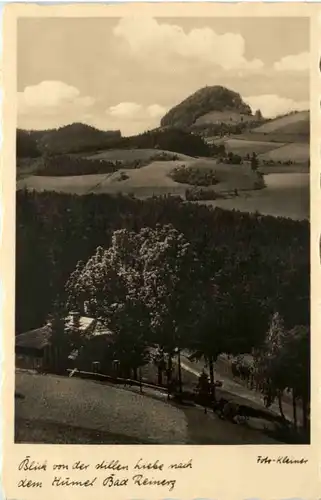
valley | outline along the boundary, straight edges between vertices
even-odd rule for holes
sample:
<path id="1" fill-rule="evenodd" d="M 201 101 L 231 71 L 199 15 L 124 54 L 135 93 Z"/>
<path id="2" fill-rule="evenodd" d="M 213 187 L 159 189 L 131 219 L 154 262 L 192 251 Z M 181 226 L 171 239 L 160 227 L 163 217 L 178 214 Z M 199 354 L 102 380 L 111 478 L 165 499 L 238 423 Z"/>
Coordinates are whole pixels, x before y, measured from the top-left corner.
<path id="1" fill-rule="evenodd" d="M 259 111 L 254 115 L 242 102 L 241 98 L 220 87 L 205 87 L 178 105 L 162 119 L 160 127 L 145 133 L 130 137 L 122 137 L 120 133 L 109 131 L 105 132 L 80 124 L 70 125 L 57 130 L 32 132 L 18 131 L 19 142 L 34 152 L 38 148 L 40 154 L 27 158 L 28 152 L 21 157 L 18 150 L 17 176 L 17 189 L 58 192 L 82 195 L 87 194 L 125 194 L 141 199 L 157 196 L 178 196 L 189 201 L 228 209 L 301 219 L 309 218 L 309 111 L 295 112 L 270 120 L 264 119 Z M 196 170 L 201 174 L 209 170 L 215 172 L 216 178 L 215 186 L 194 187 L 188 183 L 176 182 L 172 176 L 177 167 Z M 255 155 L 257 166 L 253 170 L 251 160 Z M 187 194 L 190 187 L 195 191 L 192 198 Z M 32 147 L 27 143 L 32 140 Z"/>
<path id="2" fill-rule="evenodd" d="M 237 94 L 217 86 L 201 89 L 166 114 L 158 127 L 130 137 L 76 123 L 51 131 L 17 131 L 17 271 L 16 320 L 17 347 L 16 402 L 16 438 L 17 442 L 106 443 L 168 443 L 213 444 L 307 442 L 309 404 L 303 388 L 300 403 L 294 402 L 293 426 L 301 425 L 300 433 L 285 430 L 293 415 L 282 385 L 279 405 L 262 383 L 258 369 L 265 369 L 270 331 L 284 332 L 288 339 L 280 348 L 280 356 L 287 356 L 290 389 L 297 382 L 289 376 L 298 368 L 297 353 L 303 360 L 300 376 L 305 377 L 308 358 L 306 348 L 309 338 L 309 193 L 310 189 L 309 112 L 296 112 L 271 120 L 251 111 Z M 227 414 L 222 415 L 217 405 L 237 407 L 238 416 L 246 417 L 246 427 L 233 426 Z M 27 338 L 40 340 L 39 358 L 33 359 L 23 341 Z M 98 317 L 102 327 L 87 331 L 86 341 L 80 334 L 80 324 L 95 324 Z M 210 381 L 205 397 L 200 386 L 203 366 Z M 247 354 L 258 348 L 263 360 L 253 357 L 253 367 L 246 364 Z M 50 405 L 49 413 L 37 395 L 44 394 Z M 66 308 L 75 322 L 66 324 Z M 219 355 L 227 356 L 223 367 Z M 56 343 L 58 350 L 53 351 L 50 342 Z M 211 407 L 213 415 L 203 414 Z M 106 394 L 107 404 L 100 404 Z M 66 413 L 66 400 L 71 410 Z M 44 345 L 49 331 L 48 345 Z"/>
<path id="3" fill-rule="evenodd" d="M 134 16 L 109 4 L 100 17 L 92 17 L 87 7 L 79 18 L 68 12 L 55 16 L 52 7 L 35 18 L 29 10 L 14 23 L 15 87 L 8 86 L 3 107 L 16 119 L 15 166 L 5 164 L 3 170 L 12 168 L 16 179 L 15 206 L 5 205 L 3 228 L 14 228 L 14 237 L 5 237 L 5 255 L 14 260 L 14 279 L 4 272 L 5 286 L 14 296 L 14 309 L 5 340 L 11 353 L 14 336 L 15 386 L 5 377 L 14 405 L 14 443 L 57 445 L 205 445 L 200 462 L 196 456 L 174 458 L 175 448 L 167 467 L 161 456 L 145 457 L 140 449 L 125 461 L 103 456 L 93 463 L 92 475 L 107 474 L 101 486 L 125 486 L 121 467 L 102 465 L 122 462 L 129 474 L 131 460 L 138 464 L 136 479 L 154 490 L 137 489 L 138 497 L 157 496 L 156 485 L 178 482 L 185 487 L 194 469 L 202 497 L 237 497 L 238 490 L 253 498 L 253 466 L 261 469 L 256 476 L 266 494 L 274 467 L 261 467 L 269 453 L 289 471 L 288 463 L 309 461 L 310 473 L 314 466 L 309 457 L 294 456 L 297 446 L 285 458 L 274 445 L 313 445 L 311 361 L 311 262 L 310 197 L 310 118 L 311 14 L 291 17 L 280 11 L 235 5 L 213 11 L 205 4 L 204 17 L 186 12 L 180 17 L 146 6 Z M 242 470 L 237 481 L 204 479 L 206 462 L 226 466 L 227 479 L 233 470 Z M 290 493 L 299 494 L 305 484 L 296 467 L 296 479 L 290 470 Z M 72 459 L 78 471 L 92 470 L 85 456 Z M 62 461 L 48 462 L 47 467 L 69 474 Z M 52 483 L 79 485 L 77 478 L 58 479 Z M 11 94 L 16 93 L 17 108 L 8 106 Z M 256 445 L 272 445 L 264 453 Z M 279 498 L 276 485 L 272 497 Z M 13 264 L 4 262 L 5 271 Z"/>

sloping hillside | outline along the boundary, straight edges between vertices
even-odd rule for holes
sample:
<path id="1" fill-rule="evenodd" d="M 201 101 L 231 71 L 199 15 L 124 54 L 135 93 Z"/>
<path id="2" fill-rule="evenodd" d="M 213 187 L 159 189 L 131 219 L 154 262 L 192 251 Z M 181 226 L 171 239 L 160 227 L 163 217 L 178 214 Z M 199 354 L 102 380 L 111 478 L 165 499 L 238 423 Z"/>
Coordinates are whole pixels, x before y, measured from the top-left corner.
<path id="1" fill-rule="evenodd" d="M 306 164 L 309 162 L 310 155 L 310 151 L 309 144 L 301 143 L 290 143 L 263 153 L 259 155 L 259 159 L 262 160 L 278 162 L 286 161 L 290 160 L 294 163 L 299 164 L 301 163 Z"/>
<path id="2" fill-rule="evenodd" d="M 128 444 L 133 442 L 147 444 L 184 444 L 188 441 L 187 422 L 183 412 L 165 402 L 146 397 L 142 403 L 142 396 L 129 391 L 93 381 L 86 381 L 74 378 L 37 375 L 25 372 L 16 372 L 16 389 L 18 393 L 23 395 L 24 399 L 16 400 L 15 414 L 16 424 L 16 441 L 24 441 L 23 437 L 27 435 L 29 442 L 38 440 L 41 429 L 45 429 L 45 442 L 50 442 L 46 436 L 48 427 L 55 425 L 55 434 L 51 433 L 51 443 L 60 442 L 66 442 L 63 438 L 68 427 L 84 431 L 85 436 L 88 430 L 103 432 L 107 443 Z M 31 430 L 26 429 L 26 424 L 32 415 L 32 421 L 38 425 Z M 82 436 L 82 432 L 78 432 L 78 436 Z"/>
<path id="3" fill-rule="evenodd" d="M 145 198 L 171 194 L 185 198 L 185 191 L 192 186 L 174 181 L 171 174 L 175 168 L 183 165 L 202 170 L 211 169 L 215 170 L 218 181 L 214 188 L 216 193 L 226 193 L 236 190 L 254 190 L 259 176 L 246 165 L 239 165 L 236 170 L 234 165 L 221 164 L 212 159 L 192 159 L 185 161 L 155 161 L 146 166 L 136 169 L 121 169 L 115 173 L 79 176 L 51 177 L 32 176 L 20 180 L 17 184 L 17 189 L 33 189 L 37 191 L 54 191 L 78 194 L 99 193 L 115 194 L 120 193 L 133 195 L 138 198 Z"/>
<path id="4" fill-rule="evenodd" d="M 227 153 L 231 152 L 235 154 L 241 155 L 243 157 L 249 154 L 253 154 L 253 152 L 257 154 L 262 154 L 275 149 L 276 147 L 280 147 L 284 145 L 284 143 L 280 143 L 276 144 L 275 142 L 264 141 L 248 140 L 236 137 L 234 138 L 224 138 L 220 139 L 212 138 L 208 138 L 207 141 L 209 144 L 213 143 L 216 145 L 223 144 Z"/>
<path id="5" fill-rule="evenodd" d="M 277 118 L 266 123 L 252 130 L 252 133 L 274 134 L 279 133 L 287 135 L 301 135 L 308 138 L 310 134 L 310 111 L 302 111 L 300 112 L 294 112 L 284 116 Z"/>
<path id="6" fill-rule="evenodd" d="M 94 160 L 117 161 L 124 162 L 138 160 L 150 160 L 156 156 L 169 156 L 167 157 L 175 156 L 177 160 L 189 160 L 194 157 L 178 153 L 174 153 L 170 151 L 166 150 L 158 149 L 146 149 L 112 149 L 103 151 L 99 153 L 93 154 L 86 157 L 89 159 Z"/>
<path id="7" fill-rule="evenodd" d="M 202 116 L 214 111 L 224 112 L 233 111 L 242 115 L 252 115 L 251 108 L 244 102 L 239 94 L 224 87 L 220 86 L 211 86 L 200 89 L 188 97 L 179 104 L 173 107 L 161 120 L 161 126 L 173 126 L 188 127 L 194 124 Z"/>
<path id="8" fill-rule="evenodd" d="M 196 120 L 194 125 L 198 126 L 206 124 L 216 124 L 225 123 L 229 124 L 250 123 L 257 122 L 257 118 L 253 115 L 246 114 L 231 110 L 225 111 L 211 111 L 201 116 Z"/>

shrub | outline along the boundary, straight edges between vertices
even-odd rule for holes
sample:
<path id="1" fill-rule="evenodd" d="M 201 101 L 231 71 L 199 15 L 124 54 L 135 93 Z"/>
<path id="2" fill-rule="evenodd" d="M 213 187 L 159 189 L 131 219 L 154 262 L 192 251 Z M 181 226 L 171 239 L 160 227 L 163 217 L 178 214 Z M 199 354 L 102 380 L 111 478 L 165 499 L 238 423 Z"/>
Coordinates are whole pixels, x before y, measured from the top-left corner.
<path id="1" fill-rule="evenodd" d="M 188 201 L 215 200 L 223 197 L 222 195 L 216 192 L 212 189 L 204 189 L 197 187 L 193 187 L 193 188 L 185 190 L 185 199 Z"/>
<path id="2" fill-rule="evenodd" d="M 188 184 L 196 186 L 209 186 L 217 184 L 218 182 L 215 171 L 211 169 L 202 169 L 191 167 L 180 166 L 174 169 L 171 175 L 174 181 L 181 183 Z"/>
<path id="3" fill-rule="evenodd" d="M 92 160 L 84 158 L 75 157 L 68 155 L 57 155 L 59 156 L 44 157 L 44 168 L 40 168 L 37 170 L 36 175 L 47 176 L 70 176 L 112 173 L 119 169 L 113 162 L 101 160 Z"/>
<path id="4" fill-rule="evenodd" d="M 130 178 L 129 177 L 125 172 L 120 172 L 119 177 L 117 180 L 120 181 L 124 181 Z"/>
<path id="5" fill-rule="evenodd" d="M 243 161 L 241 156 L 230 152 L 229 154 L 228 152 L 227 160 L 225 162 L 229 164 L 238 164 L 236 165 L 242 164 Z"/>

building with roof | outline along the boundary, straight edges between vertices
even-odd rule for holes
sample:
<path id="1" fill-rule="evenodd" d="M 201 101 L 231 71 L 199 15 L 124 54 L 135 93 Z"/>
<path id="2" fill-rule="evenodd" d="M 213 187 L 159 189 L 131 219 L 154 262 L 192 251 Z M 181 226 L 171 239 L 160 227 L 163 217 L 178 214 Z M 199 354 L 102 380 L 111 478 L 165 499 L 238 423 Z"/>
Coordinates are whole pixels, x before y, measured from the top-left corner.
<path id="1" fill-rule="evenodd" d="M 84 346 L 79 349 L 75 349 L 69 354 L 70 368 L 76 368 L 79 370 L 97 372 L 109 374 L 113 371 L 113 349 L 110 349 L 113 338 L 113 332 L 100 322 L 97 321 L 88 338 L 88 340 Z"/>
<path id="2" fill-rule="evenodd" d="M 38 370 L 45 370 L 50 365 L 54 355 L 50 340 L 51 338 L 51 327 L 49 323 L 41 327 L 18 335 L 15 337 L 15 345 L 16 367 L 20 368 Z M 66 319 L 66 329 L 71 326 L 77 316 L 77 326 L 82 334 L 86 336 L 89 341 L 86 345 L 85 351 L 74 350 L 70 353 L 69 360 L 71 364 L 89 364 L 95 361 L 100 361 L 93 358 L 101 357 L 102 353 L 102 347 L 109 344 L 109 341 L 112 337 L 112 332 L 105 327 L 102 323 L 92 318 L 78 315 L 75 313 L 70 313 Z M 86 358 L 87 363 L 83 362 Z"/>

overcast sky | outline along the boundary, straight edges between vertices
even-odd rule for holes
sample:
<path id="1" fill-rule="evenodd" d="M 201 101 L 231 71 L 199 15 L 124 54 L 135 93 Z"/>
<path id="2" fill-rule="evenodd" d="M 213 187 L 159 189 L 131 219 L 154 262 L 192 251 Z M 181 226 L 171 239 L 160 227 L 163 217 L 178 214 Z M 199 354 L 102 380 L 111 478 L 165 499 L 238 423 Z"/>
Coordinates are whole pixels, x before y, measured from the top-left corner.
<path id="1" fill-rule="evenodd" d="M 254 111 L 259 107 L 263 114 L 270 117 L 294 109 L 308 109 L 309 91 L 309 20 L 304 18 L 150 18 L 141 19 L 134 18 L 21 18 L 18 23 L 18 127 L 33 129 L 52 128 L 77 121 L 90 124 L 102 129 L 120 129 L 124 135 L 138 133 L 158 125 L 160 119 L 167 110 L 201 87 L 219 84 L 239 92 Z"/>

